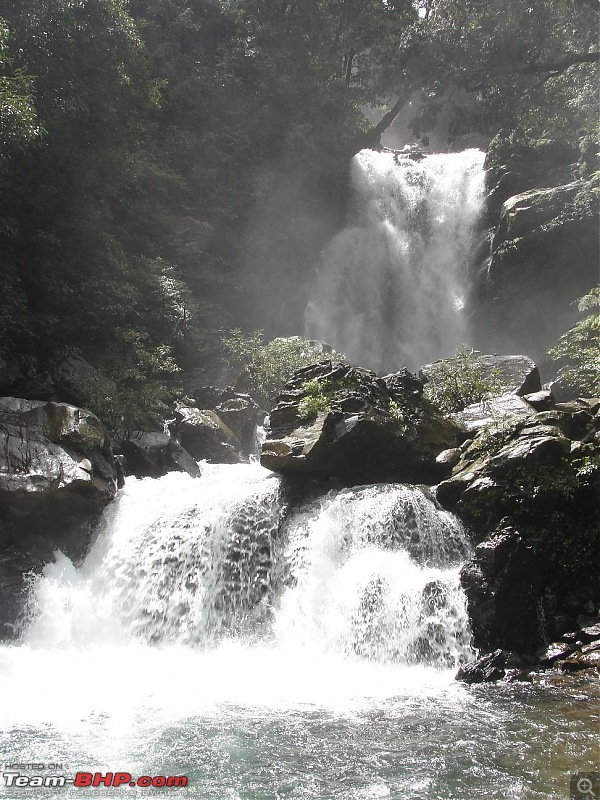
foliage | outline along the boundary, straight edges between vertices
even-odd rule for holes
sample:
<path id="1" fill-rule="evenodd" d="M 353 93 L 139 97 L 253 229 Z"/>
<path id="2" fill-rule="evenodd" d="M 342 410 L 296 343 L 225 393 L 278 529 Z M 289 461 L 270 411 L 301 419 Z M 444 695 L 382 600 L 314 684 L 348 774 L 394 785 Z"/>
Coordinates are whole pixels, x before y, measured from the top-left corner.
<path id="1" fill-rule="evenodd" d="M 316 379 L 312 379 L 303 385 L 304 396 L 298 406 L 298 415 L 301 420 L 307 420 L 316 416 L 320 412 L 329 411 L 332 393 L 328 389 L 324 382 L 320 382 Z"/>
<path id="2" fill-rule="evenodd" d="M 429 367 L 424 393 L 427 398 L 442 410 L 448 413 L 460 411 L 470 404 L 482 401 L 499 392 L 501 387 L 499 370 L 495 368 L 489 369 L 483 366 L 476 351 L 466 345 L 461 345 L 456 351 L 455 358 L 439 361 Z"/>
<path id="3" fill-rule="evenodd" d="M 595 396 L 600 395 L 600 286 L 594 288 L 579 300 L 578 307 L 580 312 L 591 312 L 561 336 L 558 343 L 548 352 L 552 359 L 567 362 L 558 370 L 558 377 L 563 379 L 569 385 L 584 395 Z"/>
<path id="4" fill-rule="evenodd" d="M 296 370 L 322 360 L 326 357 L 333 360 L 343 359 L 342 355 L 333 350 L 324 354 L 321 344 L 299 337 L 281 338 L 265 343 L 262 330 L 247 334 L 238 329 L 223 333 L 222 343 L 227 363 L 233 368 L 241 370 L 247 379 L 249 391 L 261 402 L 271 405 L 281 388 Z"/>
<path id="5" fill-rule="evenodd" d="M 523 468 L 510 473 L 514 481 L 513 488 L 517 496 L 517 506 L 512 515 L 516 526 L 536 551 L 547 557 L 553 566 L 568 577 L 597 577 L 600 548 L 600 529 L 597 506 L 600 486 L 600 459 L 595 455 L 572 460 L 565 459 L 557 466 L 543 466 Z"/>
<path id="6" fill-rule="evenodd" d="M 0 18 L 0 158 L 5 158 L 14 148 L 23 147 L 29 144 L 41 134 L 41 129 L 37 123 L 35 110 L 32 97 L 32 80 L 23 69 L 13 69 L 8 50 L 9 30 Z"/>

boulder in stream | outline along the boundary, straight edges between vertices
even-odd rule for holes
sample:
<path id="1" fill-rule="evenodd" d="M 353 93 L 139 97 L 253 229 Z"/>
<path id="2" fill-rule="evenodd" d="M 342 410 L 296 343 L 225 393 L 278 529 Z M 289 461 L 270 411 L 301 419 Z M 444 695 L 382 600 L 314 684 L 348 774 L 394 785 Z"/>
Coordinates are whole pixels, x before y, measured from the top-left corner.
<path id="1" fill-rule="evenodd" d="M 322 477 L 333 476 L 357 480 L 366 479 L 370 481 L 389 478 L 429 482 L 447 471 L 446 465 L 436 463 L 436 457 L 443 451 L 456 446 L 464 437 L 457 424 L 445 418 L 423 395 L 423 382 L 406 370 L 380 378 L 371 371 L 340 362 L 323 361 L 297 371 L 284 387 L 270 416 L 266 440 L 262 447 L 261 464 L 274 471 L 291 474 L 296 473 Z"/>

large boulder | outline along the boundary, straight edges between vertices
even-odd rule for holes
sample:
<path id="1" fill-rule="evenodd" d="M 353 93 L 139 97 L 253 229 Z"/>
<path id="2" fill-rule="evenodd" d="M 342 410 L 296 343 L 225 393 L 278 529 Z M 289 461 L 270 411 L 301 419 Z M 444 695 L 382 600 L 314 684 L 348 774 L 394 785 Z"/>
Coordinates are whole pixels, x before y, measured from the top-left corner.
<path id="1" fill-rule="evenodd" d="M 503 242 L 520 238 L 538 227 L 546 224 L 558 218 L 565 208 L 574 201 L 578 193 L 584 185 L 582 181 L 575 181 L 566 185 L 550 188 L 533 189 L 508 198 L 501 208 L 498 227 L 495 234 L 494 247 L 498 247 Z"/>
<path id="2" fill-rule="evenodd" d="M 25 512 L 39 501 L 45 502 L 48 493 L 56 496 L 73 494 L 87 499 L 92 506 L 101 508 L 115 496 L 117 480 L 115 465 L 107 431 L 97 417 L 89 411 L 62 403 L 25 400 L 20 398 L 6 397 L 0 399 L 0 505 L 20 509 Z"/>
<path id="3" fill-rule="evenodd" d="M 125 460 L 125 472 L 138 478 L 149 477 L 160 477 L 172 471 L 185 472 L 193 477 L 199 477 L 200 469 L 192 457 L 182 446 L 178 441 L 166 433 L 138 431 L 133 431 L 128 437 L 122 441 L 120 447 Z"/>
<path id="4" fill-rule="evenodd" d="M 13 636 L 16 631 L 15 625 L 25 597 L 28 573 L 40 571 L 45 564 L 54 560 L 54 550 L 60 549 L 75 560 L 82 559 L 89 545 L 93 524 L 101 511 L 114 497 L 117 489 L 118 473 L 108 434 L 99 419 L 90 412 L 67 404 L 6 397 L 0 399 L 0 638 Z"/>
<path id="5" fill-rule="evenodd" d="M 496 426 L 503 426 L 510 422 L 516 422 L 532 416 L 535 412 L 534 407 L 514 392 L 498 395 L 477 403 L 471 404 L 461 411 L 451 415 L 453 419 L 471 435 L 480 430 Z"/>
<path id="6" fill-rule="evenodd" d="M 535 652 L 552 634 L 549 628 L 544 600 L 544 591 L 547 574 L 546 566 L 536 557 L 531 547 L 526 545 L 519 534 L 512 529 L 508 528 L 495 532 L 476 547 L 473 558 L 461 570 L 461 583 L 465 591 L 474 644 L 479 649 L 485 651 L 497 648 L 528 653 Z"/>
<path id="7" fill-rule="evenodd" d="M 436 463 L 436 458 L 442 451 L 457 445 L 463 435 L 456 424 L 442 416 L 423 396 L 423 383 L 406 370 L 380 379 L 371 371 L 338 362 L 324 361 L 297 371 L 283 389 L 269 418 L 267 438 L 262 447 L 261 465 L 278 472 L 374 480 L 387 477 L 424 482 L 435 480 L 446 467 Z"/>
<path id="8" fill-rule="evenodd" d="M 450 478 L 440 483 L 436 490 L 437 501 L 460 516 L 468 524 L 477 545 L 473 559 L 464 567 L 461 578 L 466 592 L 475 645 L 485 651 L 500 648 L 531 654 L 544 644 L 574 626 L 588 607 L 596 614 L 600 600 L 597 583 L 600 548 L 599 512 L 600 490 L 600 418 L 597 401 L 582 401 L 504 423 L 481 428 L 464 448 Z M 580 592 L 574 597 L 572 590 L 575 584 Z"/>
<path id="9" fill-rule="evenodd" d="M 222 420 L 216 412 L 210 409 L 203 410 L 193 407 L 180 406 L 176 410 L 176 418 L 174 428 L 178 440 L 188 453 L 196 460 L 206 460 L 213 463 L 237 463 L 241 460 L 236 448 L 240 447 L 239 441 L 233 432 Z"/>
<path id="10" fill-rule="evenodd" d="M 201 386 L 196 388 L 191 392 L 198 410 L 215 412 L 219 419 L 234 435 L 236 440 L 235 444 L 244 455 L 251 455 L 255 449 L 255 435 L 257 426 L 262 425 L 266 414 L 248 394 L 238 392 L 232 387 L 218 388 L 210 386 Z"/>

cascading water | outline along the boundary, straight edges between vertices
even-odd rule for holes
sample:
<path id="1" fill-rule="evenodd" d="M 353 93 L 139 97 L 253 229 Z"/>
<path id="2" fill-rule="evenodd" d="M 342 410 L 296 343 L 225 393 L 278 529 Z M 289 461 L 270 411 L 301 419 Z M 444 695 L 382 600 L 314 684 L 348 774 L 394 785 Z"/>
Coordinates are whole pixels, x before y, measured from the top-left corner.
<path id="1" fill-rule="evenodd" d="M 462 527 L 452 516 L 440 510 L 416 487 L 382 485 L 335 492 L 288 515 L 284 523 L 285 504 L 280 496 L 279 481 L 255 464 L 235 468 L 211 467 L 201 482 L 174 473 L 159 481 L 132 481 L 106 515 L 96 546 L 79 571 L 62 555 L 47 569 L 31 598 L 26 642 L 83 645 L 97 640 L 123 642 L 131 638 L 147 644 L 172 643 L 208 648 L 227 635 L 358 656 L 373 660 L 453 666 L 470 654 L 464 600 L 458 585 L 458 568 L 470 550 Z"/>
<path id="2" fill-rule="evenodd" d="M 306 335 L 326 341 L 358 363 L 379 371 L 395 371 L 404 366 L 414 370 L 432 360 L 451 354 L 468 336 L 465 310 L 469 289 L 470 268 L 480 239 L 479 220 L 484 198 L 484 153 L 474 149 L 459 153 L 428 155 L 419 160 L 390 152 L 362 151 L 354 158 L 352 169 L 352 198 L 347 227 L 335 237 L 324 253 L 306 315 Z"/>
<path id="3" fill-rule="evenodd" d="M 565 771 L 592 765 L 596 747 L 587 708 L 577 708 L 571 696 L 546 697 L 514 686 L 470 688 L 452 681 L 457 663 L 471 655 L 463 595 L 459 587 L 458 570 L 471 549 L 457 519 L 439 510 L 420 488 L 400 485 L 377 485 L 338 490 L 291 510 L 278 479 L 257 465 L 204 466 L 201 479 L 174 473 L 158 480 L 129 480 L 107 513 L 86 563 L 77 568 L 61 554 L 33 585 L 27 626 L 19 643 L 0 646 L 0 797 L 8 799 L 62 800 L 66 797 L 149 797 L 151 790 L 131 785 L 118 789 L 6 787 L 1 765 L 60 764 L 51 774 L 127 772 L 134 776 L 188 776 L 186 789 L 170 788 L 159 796 L 200 800 L 373 800 L 380 798 L 470 800 L 474 797 L 563 798 Z M 564 741 L 577 741 L 577 764 L 564 748 Z M 507 754 L 506 741 L 528 755 L 516 760 Z"/>

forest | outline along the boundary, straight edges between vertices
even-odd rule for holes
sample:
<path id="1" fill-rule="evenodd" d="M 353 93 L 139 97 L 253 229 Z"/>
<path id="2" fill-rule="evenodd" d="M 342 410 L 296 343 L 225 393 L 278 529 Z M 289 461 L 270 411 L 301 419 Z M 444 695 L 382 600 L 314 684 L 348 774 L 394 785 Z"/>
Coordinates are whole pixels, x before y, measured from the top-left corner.
<path id="1" fill-rule="evenodd" d="M 548 136 L 578 148 L 581 176 L 597 181 L 598 124 L 596 99 L 598 7 L 594 0 L 417 0 L 221 0 L 0 0 L 0 294 L 0 357 L 10 364 L 14 359 L 29 388 L 67 356 L 80 355 L 116 383 L 122 402 L 132 398 L 136 409 L 150 408 L 164 396 L 165 385 L 176 386 L 179 371 L 197 368 L 219 354 L 222 329 L 264 330 L 269 337 L 301 332 L 306 286 L 320 249 L 343 217 L 349 159 L 364 146 L 373 146 L 410 99 L 415 142 L 428 135 L 442 110 L 450 114 L 450 145 L 463 134 L 477 131 L 502 146 L 518 147 Z M 100 409 L 93 392 L 88 405 Z"/>

